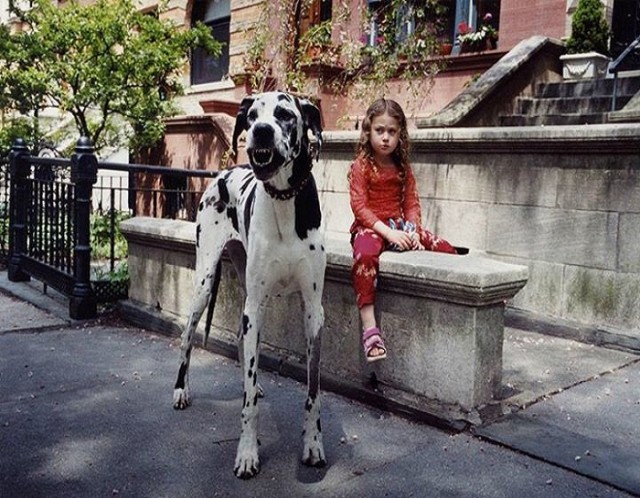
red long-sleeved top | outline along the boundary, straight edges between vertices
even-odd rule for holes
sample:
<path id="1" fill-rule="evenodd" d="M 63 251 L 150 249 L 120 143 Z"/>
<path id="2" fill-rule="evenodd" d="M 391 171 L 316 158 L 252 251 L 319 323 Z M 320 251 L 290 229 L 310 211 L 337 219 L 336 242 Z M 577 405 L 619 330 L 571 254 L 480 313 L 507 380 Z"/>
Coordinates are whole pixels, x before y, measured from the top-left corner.
<path id="1" fill-rule="evenodd" d="M 381 221 L 387 225 L 389 218 L 401 218 L 414 223 L 417 227 L 421 227 L 421 209 L 414 175 L 410 167 L 406 167 L 403 181 L 400 169 L 395 167 L 381 167 L 369 159 L 359 157 L 351 165 L 349 178 L 350 192 L 350 203 L 355 219 L 350 229 L 350 233 L 355 233 L 359 227 L 372 228 L 376 221 Z"/>

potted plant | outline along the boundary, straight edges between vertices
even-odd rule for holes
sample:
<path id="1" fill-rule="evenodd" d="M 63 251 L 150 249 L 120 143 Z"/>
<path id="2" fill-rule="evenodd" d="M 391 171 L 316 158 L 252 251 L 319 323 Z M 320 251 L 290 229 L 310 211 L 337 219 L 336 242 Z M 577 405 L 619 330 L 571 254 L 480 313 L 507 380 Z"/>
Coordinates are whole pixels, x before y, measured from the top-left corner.
<path id="1" fill-rule="evenodd" d="M 604 15 L 604 7 L 600 0 L 580 0 L 572 17 L 572 32 L 566 43 L 567 53 L 559 58 L 563 63 L 563 78 L 570 79 L 600 78 L 605 76 L 607 67 L 610 60 L 609 55 L 609 46 L 610 30 Z"/>
<path id="2" fill-rule="evenodd" d="M 443 56 L 447 56 L 451 54 L 453 47 L 450 37 L 446 36 L 441 36 L 439 39 L 439 54 Z"/>

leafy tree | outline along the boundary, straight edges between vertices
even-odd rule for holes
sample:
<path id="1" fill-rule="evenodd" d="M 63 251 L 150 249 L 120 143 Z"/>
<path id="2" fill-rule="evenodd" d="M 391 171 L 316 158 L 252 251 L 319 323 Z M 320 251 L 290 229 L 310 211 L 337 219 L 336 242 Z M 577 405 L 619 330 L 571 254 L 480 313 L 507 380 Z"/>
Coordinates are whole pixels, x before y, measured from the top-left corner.
<path id="1" fill-rule="evenodd" d="M 188 30 L 169 21 L 159 19 L 157 13 L 139 12 L 131 0 L 99 0 L 89 5 L 81 5 L 75 0 L 59 7 L 50 0 L 35 0 L 29 10 L 21 10 L 12 2 L 11 10 L 21 22 L 20 30 L 12 30 L 6 26 L 0 26 L 0 109 L 32 117 L 35 128 L 34 139 L 38 139 L 42 134 L 38 127 L 38 118 L 45 109 L 54 108 L 72 117 L 78 133 L 91 139 L 97 150 L 107 145 L 126 146 L 134 150 L 156 143 L 164 134 L 163 118 L 176 112 L 171 98 L 182 93 L 180 79 L 191 50 L 196 47 L 204 47 L 210 54 L 219 55 L 221 45 L 212 36 L 209 29 L 201 23 Z"/>
<path id="2" fill-rule="evenodd" d="M 604 15 L 604 7 L 600 0 L 580 0 L 572 17 L 572 33 L 566 44 L 567 52 L 573 54 L 594 51 L 604 55 L 609 55 L 609 44 L 610 30 Z"/>

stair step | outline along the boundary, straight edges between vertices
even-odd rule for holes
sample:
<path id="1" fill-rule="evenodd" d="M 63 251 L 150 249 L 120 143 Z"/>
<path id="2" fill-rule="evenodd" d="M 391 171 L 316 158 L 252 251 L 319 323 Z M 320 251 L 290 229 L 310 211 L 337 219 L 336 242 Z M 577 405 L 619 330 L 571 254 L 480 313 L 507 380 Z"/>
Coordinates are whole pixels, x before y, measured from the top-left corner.
<path id="1" fill-rule="evenodd" d="M 584 114 L 605 113 L 611 111 L 612 97 L 606 96 L 598 97 L 566 98 L 544 98 L 518 97 L 516 100 L 514 113 L 525 115 L 558 114 Z M 630 100 L 631 96 L 617 96 L 616 107 L 621 108 Z"/>
<path id="2" fill-rule="evenodd" d="M 565 81 L 561 82 L 545 83 L 537 85 L 535 91 L 535 96 L 547 98 L 584 97 L 593 96 L 609 96 L 613 94 L 614 82 L 613 78 L 606 78 L 602 79 L 593 79 L 581 81 Z M 617 79 L 617 96 L 631 96 L 640 90 L 640 77 L 626 77 Z"/>
<path id="3" fill-rule="evenodd" d="M 533 116 L 525 115 L 516 115 L 500 116 L 500 126 L 530 126 L 575 125 L 596 124 L 605 123 L 607 118 L 607 114 L 569 114 L 537 115 Z"/>

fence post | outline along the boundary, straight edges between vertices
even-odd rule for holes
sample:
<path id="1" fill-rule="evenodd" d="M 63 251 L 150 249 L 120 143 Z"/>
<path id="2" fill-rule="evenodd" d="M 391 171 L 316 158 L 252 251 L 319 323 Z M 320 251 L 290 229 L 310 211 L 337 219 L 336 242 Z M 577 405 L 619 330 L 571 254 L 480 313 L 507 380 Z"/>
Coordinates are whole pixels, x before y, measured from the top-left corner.
<path id="1" fill-rule="evenodd" d="M 76 319 L 94 318 L 97 314 L 97 300 L 90 281 L 90 258 L 91 254 L 90 237 L 90 221 L 92 188 L 97 180 L 97 159 L 90 139 L 82 136 L 77 142 L 76 148 L 71 160 L 71 180 L 75 186 L 74 204 L 76 233 L 76 238 L 74 252 L 74 273 L 75 281 L 69 305 L 69 313 L 71 318 Z"/>
<path id="2" fill-rule="evenodd" d="M 27 248 L 27 207 L 30 203 L 30 192 L 26 181 L 30 171 L 28 158 L 29 152 L 23 139 L 19 138 L 14 141 L 10 154 L 10 170 L 11 174 L 10 193 L 9 247 L 8 280 L 15 282 L 29 281 L 30 277 L 22 268 L 22 257 Z"/>

